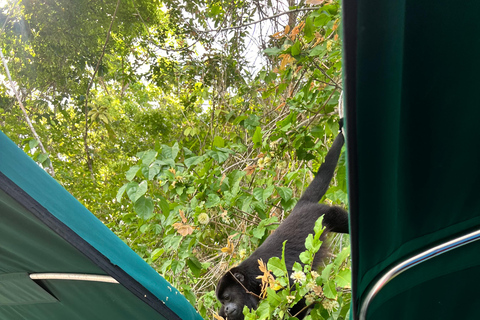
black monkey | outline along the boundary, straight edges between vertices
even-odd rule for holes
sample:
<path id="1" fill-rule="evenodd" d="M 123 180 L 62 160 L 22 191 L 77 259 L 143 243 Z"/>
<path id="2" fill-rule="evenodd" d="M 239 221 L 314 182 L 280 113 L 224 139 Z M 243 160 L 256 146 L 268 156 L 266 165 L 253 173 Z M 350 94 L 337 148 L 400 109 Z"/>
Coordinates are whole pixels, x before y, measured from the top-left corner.
<path id="1" fill-rule="evenodd" d="M 287 240 L 285 250 L 285 263 L 290 276 L 294 262 L 299 261 L 299 255 L 306 250 L 305 245 L 305 240 L 309 234 L 313 233 L 313 228 L 316 220 L 323 215 L 323 224 L 326 229 L 320 238 L 324 240 L 327 232 L 348 233 L 348 216 L 346 211 L 339 207 L 320 204 L 320 200 L 326 192 L 333 176 L 344 141 L 341 131 L 336 138 L 323 163 L 320 167 L 314 179 L 299 200 L 292 212 L 252 255 L 245 260 L 238 266 L 231 269 L 218 281 L 216 292 L 216 296 L 222 304 L 219 315 L 229 320 L 244 320 L 243 311 L 244 305 L 253 310 L 257 308 L 261 291 L 261 280 L 256 278 L 261 274 L 258 267 L 258 258 L 266 262 L 272 257 L 277 257 L 281 258 L 283 241 Z M 322 246 L 314 258 L 313 267 L 318 267 L 327 254 L 328 250 Z M 294 315 L 304 308 L 305 304 L 302 300 L 290 311 Z M 301 319 L 307 314 L 306 310 L 297 316 Z"/>

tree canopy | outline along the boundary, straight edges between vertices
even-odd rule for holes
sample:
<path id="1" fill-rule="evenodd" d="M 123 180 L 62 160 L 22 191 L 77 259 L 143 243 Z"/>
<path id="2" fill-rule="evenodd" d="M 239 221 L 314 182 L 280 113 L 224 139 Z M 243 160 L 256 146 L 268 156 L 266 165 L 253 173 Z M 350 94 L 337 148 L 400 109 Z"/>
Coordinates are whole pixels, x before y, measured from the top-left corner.
<path id="1" fill-rule="evenodd" d="M 212 318 L 219 306 L 214 294 L 215 283 L 224 272 L 254 251 L 288 214 L 320 165 L 338 130 L 342 102 L 341 15 L 339 2 L 330 0 L 226 1 L 129 0 L 125 1 L 10 0 L 0 4 L 0 49 L 4 57 L 0 69 L 0 125 L 2 130 L 44 168 L 52 167 L 55 178 L 154 268 L 181 291 L 205 318 Z M 306 273 L 308 282 L 299 283 L 296 291 L 268 289 L 268 299 L 246 319 L 288 318 L 287 307 L 303 296 L 317 303 L 310 319 L 346 319 L 350 297 L 349 282 L 348 239 L 338 236 L 331 240 L 336 247 L 331 263 L 318 275 L 298 265 L 296 271 Z M 335 179 L 323 202 L 347 206 L 345 156 L 342 155 Z M 282 276 L 282 261 L 272 261 L 265 270 L 274 272 L 279 280 Z M 308 253 L 313 256 L 319 240 L 314 237 Z M 35 135 L 27 124 L 26 117 L 31 121 Z M 7 67 L 13 81 L 7 78 Z"/>

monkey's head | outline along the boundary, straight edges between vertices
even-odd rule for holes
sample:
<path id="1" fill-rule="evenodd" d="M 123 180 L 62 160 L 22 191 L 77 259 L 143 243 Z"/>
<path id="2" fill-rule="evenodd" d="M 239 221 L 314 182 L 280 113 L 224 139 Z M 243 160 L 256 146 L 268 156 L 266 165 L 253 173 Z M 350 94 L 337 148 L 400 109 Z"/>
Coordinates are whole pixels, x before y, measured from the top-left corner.
<path id="1" fill-rule="evenodd" d="M 219 315 L 228 320 L 243 320 L 244 318 L 243 311 L 244 305 L 251 309 L 256 309 L 258 305 L 259 299 L 254 295 L 247 292 L 253 289 L 246 276 L 236 268 L 233 268 L 225 274 L 219 281 L 217 285 L 216 292 L 217 299 L 223 304 L 219 311 Z"/>

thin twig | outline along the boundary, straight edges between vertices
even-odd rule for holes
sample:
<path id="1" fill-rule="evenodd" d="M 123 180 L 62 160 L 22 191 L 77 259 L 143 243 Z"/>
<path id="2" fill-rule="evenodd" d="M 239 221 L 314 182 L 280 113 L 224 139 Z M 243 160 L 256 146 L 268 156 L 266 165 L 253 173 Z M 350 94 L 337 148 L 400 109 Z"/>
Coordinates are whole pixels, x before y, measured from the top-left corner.
<path id="1" fill-rule="evenodd" d="M 336 87 L 342 90 L 344 89 L 334 80 L 334 79 L 330 77 L 322 67 L 315 61 L 314 62 L 315 65 L 322 73 L 323 74 L 334 83 Z"/>
<path id="2" fill-rule="evenodd" d="M 242 25 L 225 28 L 221 28 L 209 30 L 196 30 L 196 32 L 200 33 L 221 32 L 236 29 L 242 28 L 248 26 L 262 22 L 266 20 L 274 19 L 275 18 L 283 15 L 288 14 L 304 11 L 311 11 L 316 10 L 321 8 L 321 6 L 317 6 L 319 7 L 301 8 L 296 9 L 288 11 L 287 11 L 270 16 L 263 18 L 259 20 L 248 23 Z"/>
<path id="3" fill-rule="evenodd" d="M 230 169 L 241 164 L 241 163 L 248 162 L 253 162 L 258 160 L 257 158 L 253 158 L 251 159 L 247 159 L 238 161 L 223 170 L 222 173 L 223 174 L 229 170 Z"/>

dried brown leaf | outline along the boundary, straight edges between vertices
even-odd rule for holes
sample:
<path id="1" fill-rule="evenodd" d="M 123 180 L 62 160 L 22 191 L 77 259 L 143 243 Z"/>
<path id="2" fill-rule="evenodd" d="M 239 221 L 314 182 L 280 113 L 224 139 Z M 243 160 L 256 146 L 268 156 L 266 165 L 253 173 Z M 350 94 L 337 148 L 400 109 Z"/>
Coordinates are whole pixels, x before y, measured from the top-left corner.
<path id="1" fill-rule="evenodd" d="M 185 236 L 193 233 L 194 227 L 190 225 L 181 223 L 175 223 L 172 225 L 180 235 Z"/>
<path id="2" fill-rule="evenodd" d="M 247 175 L 250 175 L 254 173 L 256 166 L 257 165 L 249 165 L 251 166 L 247 166 L 245 170 Z"/>
<path id="3" fill-rule="evenodd" d="M 186 223 L 187 222 L 187 218 L 186 218 L 183 210 L 179 210 L 179 214 L 181 218 L 183 223 Z"/>

